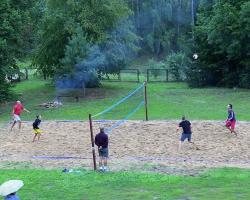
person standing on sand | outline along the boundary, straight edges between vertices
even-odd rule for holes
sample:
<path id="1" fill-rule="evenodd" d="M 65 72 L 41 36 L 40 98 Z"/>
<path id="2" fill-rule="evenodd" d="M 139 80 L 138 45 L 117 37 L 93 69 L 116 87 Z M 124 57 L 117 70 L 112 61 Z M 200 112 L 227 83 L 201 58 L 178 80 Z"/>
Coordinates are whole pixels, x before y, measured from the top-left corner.
<path id="1" fill-rule="evenodd" d="M 40 137 L 42 132 L 39 127 L 39 126 L 41 122 L 41 115 L 37 115 L 35 120 L 32 125 L 33 125 L 34 134 L 35 134 L 33 138 L 33 142 L 35 142 L 36 137 L 38 137 L 38 142 L 40 139 Z"/>
<path id="2" fill-rule="evenodd" d="M 178 132 L 180 127 L 184 130 L 183 131 L 179 142 L 178 151 L 182 151 L 181 150 L 182 143 L 186 140 L 184 139 L 188 139 L 188 142 L 194 145 L 197 151 L 198 150 L 200 149 L 194 144 L 195 143 L 191 141 L 191 137 L 192 133 L 191 128 L 191 123 L 187 120 L 186 119 L 184 115 L 182 118 L 182 120 L 179 124 L 178 128 L 177 128 L 176 132 Z"/>
<path id="3" fill-rule="evenodd" d="M 25 111 L 29 113 L 30 111 L 25 108 L 24 107 L 20 101 L 16 101 L 16 103 L 13 108 L 12 115 L 13 113 L 13 122 L 10 130 L 11 132 L 16 123 L 20 124 L 19 125 L 19 130 L 21 130 L 21 120 L 20 116 L 23 110 L 24 111 Z"/>
<path id="4" fill-rule="evenodd" d="M 104 132 L 104 128 L 102 126 L 100 129 L 100 133 L 98 133 L 95 137 L 95 143 L 98 147 L 99 157 L 99 170 L 102 171 L 107 171 L 107 167 L 108 151 L 108 135 Z"/>
<path id="5" fill-rule="evenodd" d="M 235 113 L 234 113 L 232 104 L 228 104 L 227 109 L 228 113 L 228 117 L 226 121 L 226 125 L 225 125 L 230 132 L 235 134 L 237 137 L 237 134 L 234 129 L 235 129 L 236 121 Z"/>

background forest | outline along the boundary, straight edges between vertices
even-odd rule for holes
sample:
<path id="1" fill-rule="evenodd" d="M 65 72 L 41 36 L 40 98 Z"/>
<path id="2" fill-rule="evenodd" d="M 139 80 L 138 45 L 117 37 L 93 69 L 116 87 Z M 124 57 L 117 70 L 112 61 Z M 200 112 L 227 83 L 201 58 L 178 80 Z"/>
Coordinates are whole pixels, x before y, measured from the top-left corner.
<path id="1" fill-rule="evenodd" d="M 126 69 L 132 66 L 142 66 L 146 65 L 152 68 L 173 69 L 178 80 L 184 73 L 184 79 L 192 87 L 217 86 L 250 88 L 250 37 L 250 0 L 128 0 L 69 0 L 65 1 L 55 0 L 2 0 L 0 6 L 0 102 L 13 98 L 11 90 L 12 82 L 8 80 L 16 74 L 21 74 L 20 70 L 23 66 L 36 69 L 36 73 L 45 79 L 51 79 L 56 86 L 64 88 L 71 87 L 99 87 L 101 74 L 116 74 L 121 69 Z M 198 59 L 193 59 L 193 53 L 198 53 Z"/>

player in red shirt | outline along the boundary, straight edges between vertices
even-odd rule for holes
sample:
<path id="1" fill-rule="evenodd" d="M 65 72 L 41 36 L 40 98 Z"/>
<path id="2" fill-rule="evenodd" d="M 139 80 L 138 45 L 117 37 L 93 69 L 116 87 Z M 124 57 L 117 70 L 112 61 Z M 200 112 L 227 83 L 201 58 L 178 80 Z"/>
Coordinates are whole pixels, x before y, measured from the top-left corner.
<path id="1" fill-rule="evenodd" d="M 18 121 L 19 124 L 19 131 L 21 128 L 21 120 L 20 116 L 22 112 L 22 111 L 31 112 L 29 111 L 25 108 L 24 107 L 21 103 L 20 101 L 16 101 L 16 104 L 14 105 L 12 115 L 13 113 L 13 120 L 14 120 L 12 125 L 11 128 L 11 132 L 13 128 Z"/>

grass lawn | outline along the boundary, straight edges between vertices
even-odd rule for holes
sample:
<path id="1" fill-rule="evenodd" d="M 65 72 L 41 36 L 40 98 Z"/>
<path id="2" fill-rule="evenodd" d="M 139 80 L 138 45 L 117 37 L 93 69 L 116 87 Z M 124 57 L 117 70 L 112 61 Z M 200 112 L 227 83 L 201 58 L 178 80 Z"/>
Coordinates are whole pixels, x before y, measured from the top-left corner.
<path id="1" fill-rule="evenodd" d="M 12 179 L 20 179 L 24 181 L 25 185 L 18 193 L 22 199 L 29 200 L 38 199 L 43 200 L 89 200 L 93 199 L 114 200 L 139 200 L 143 199 L 158 200 L 178 200 L 201 200 L 228 199 L 226 200 L 250 199 L 250 170 L 225 168 L 223 169 L 211 170 L 199 176 L 179 176 L 149 173 L 123 172 L 96 173 L 91 171 L 82 170 L 78 173 L 62 173 L 61 170 L 34 170 L 30 169 L 0 170 L 0 183 Z M 179 119 L 181 115 L 186 114 L 190 119 L 221 120 L 226 118 L 226 106 L 229 102 L 233 104 L 239 120 L 250 120 L 250 116 L 248 112 L 250 108 L 250 90 L 239 89 L 235 90 L 230 89 L 216 88 L 190 89 L 185 83 L 148 83 L 148 90 L 149 112 L 149 119 Z M 33 120 L 36 114 L 41 114 L 45 120 L 66 119 L 87 119 L 89 113 L 95 114 L 112 105 L 139 85 L 138 83 L 127 83 L 103 82 L 102 87 L 96 90 L 86 99 L 81 99 L 78 103 L 72 98 L 62 99 L 63 103 L 63 107 L 56 109 L 48 109 L 40 108 L 36 105 L 46 102 L 53 101 L 57 92 L 50 82 L 37 79 L 24 81 L 16 85 L 13 90 L 20 95 L 19 99 L 24 102 L 26 108 L 32 111 L 30 114 L 23 112 L 22 120 Z M 132 98 L 120 106 L 113 112 L 101 117 L 112 119 L 120 119 L 133 110 L 142 98 L 142 92 L 140 99 Z M 11 106 L 12 108 L 13 102 L 0 106 L 0 121 L 10 121 Z M 132 119 L 144 119 L 144 110 L 142 107 L 138 112 L 133 115 Z M 98 93 L 97 98 L 94 97 Z"/>
<path id="2" fill-rule="evenodd" d="M 29 200 L 39 199 L 40 200 L 90 200 L 94 199 L 111 200 L 143 200 L 168 200 L 172 199 L 209 200 L 221 199 L 234 200 L 243 199 L 247 200 L 250 199 L 250 178 L 250 171 L 239 169 L 228 169 L 210 170 L 206 173 L 196 177 L 186 176 L 178 176 L 158 174 L 146 174 L 126 172 L 106 173 L 105 174 L 82 170 L 78 173 L 63 173 L 59 170 L 0 170 L 0 183 L 12 179 L 20 179 L 24 181 L 25 185 L 18 193 L 22 199 Z"/>
<path id="3" fill-rule="evenodd" d="M 217 120 L 223 120 L 227 117 L 226 106 L 229 102 L 233 104 L 238 120 L 250 120 L 249 109 L 250 111 L 250 90 L 242 89 L 232 90 L 234 89 L 214 88 L 191 89 L 184 83 L 148 83 L 148 90 L 149 114 L 149 119 L 179 119 L 181 115 L 185 114 L 190 119 Z M 95 114 L 103 110 L 128 94 L 128 92 L 139 86 L 139 83 L 111 82 L 103 82 L 102 87 L 97 90 L 101 95 L 102 98 L 94 98 L 95 92 L 91 94 L 92 98 L 82 99 L 78 102 L 75 102 L 74 98 L 62 98 L 63 107 L 56 109 L 48 109 L 40 108 L 36 105 L 54 100 L 56 95 L 56 91 L 50 83 L 42 80 L 34 79 L 28 81 L 24 81 L 16 85 L 13 89 L 16 93 L 20 94 L 20 98 L 24 103 L 26 108 L 32 111 L 32 114 L 23 113 L 22 118 L 24 120 L 33 120 L 36 114 L 41 114 L 45 120 L 63 119 L 67 120 L 87 119 L 89 113 Z M 119 119 L 123 118 L 131 111 L 135 108 L 139 100 L 131 99 L 117 108 L 116 110 L 102 117 L 106 119 Z M 11 106 L 12 108 L 13 102 L 5 105 L 0 106 L 0 121 L 6 121 L 10 120 Z M 133 115 L 131 119 L 144 119 L 144 110 L 142 107 L 138 112 Z"/>

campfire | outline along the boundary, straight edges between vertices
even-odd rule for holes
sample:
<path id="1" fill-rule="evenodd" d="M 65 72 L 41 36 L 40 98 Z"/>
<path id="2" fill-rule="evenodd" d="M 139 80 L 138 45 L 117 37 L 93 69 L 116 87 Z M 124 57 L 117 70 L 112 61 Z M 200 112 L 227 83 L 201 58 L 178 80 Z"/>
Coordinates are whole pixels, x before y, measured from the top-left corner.
<path id="1" fill-rule="evenodd" d="M 56 100 L 56 101 L 44 103 L 38 105 L 39 107 L 50 108 L 57 108 L 63 105 L 62 103 Z"/>

